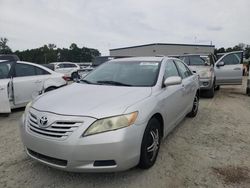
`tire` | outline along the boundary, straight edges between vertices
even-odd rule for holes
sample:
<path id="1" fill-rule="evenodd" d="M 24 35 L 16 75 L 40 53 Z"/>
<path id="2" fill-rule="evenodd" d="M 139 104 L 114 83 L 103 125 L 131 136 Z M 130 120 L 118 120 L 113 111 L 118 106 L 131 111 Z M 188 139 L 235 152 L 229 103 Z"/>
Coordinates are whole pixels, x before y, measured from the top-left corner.
<path id="1" fill-rule="evenodd" d="M 205 97 L 209 98 L 213 98 L 215 93 L 215 86 L 214 85 L 211 87 L 212 88 L 204 92 Z"/>
<path id="2" fill-rule="evenodd" d="M 80 78 L 79 77 L 79 76 L 77 72 L 73 72 L 71 76 L 71 78 L 74 82 L 75 81 Z"/>
<path id="3" fill-rule="evenodd" d="M 47 92 L 57 89 L 58 88 L 51 86 L 53 87 L 49 87 L 44 91 Z"/>
<path id="4" fill-rule="evenodd" d="M 148 169 L 153 166 L 155 162 L 158 155 L 159 150 L 161 141 L 162 134 L 161 131 L 161 125 L 159 121 L 155 118 L 153 118 L 149 121 L 144 133 L 141 146 L 141 150 L 140 161 L 138 167 L 144 169 Z"/>
<path id="5" fill-rule="evenodd" d="M 187 117 L 191 117 L 192 118 L 196 116 L 198 111 L 199 103 L 199 97 L 197 93 L 193 101 L 193 106 L 191 112 L 190 111 L 187 115 Z"/>
<path id="6" fill-rule="evenodd" d="M 250 88 L 247 88 L 246 91 L 246 93 L 249 97 L 250 95 Z"/>

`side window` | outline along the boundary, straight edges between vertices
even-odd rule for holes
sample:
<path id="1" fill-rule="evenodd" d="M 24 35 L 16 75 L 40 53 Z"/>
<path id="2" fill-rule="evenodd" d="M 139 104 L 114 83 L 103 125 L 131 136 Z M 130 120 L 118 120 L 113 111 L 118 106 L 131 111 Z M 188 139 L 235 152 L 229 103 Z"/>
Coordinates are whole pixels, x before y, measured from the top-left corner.
<path id="1" fill-rule="evenodd" d="M 181 61 L 175 60 L 176 63 L 180 74 L 183 79 L 188 77 L 192 75 L 192 73 Z"/>
<path id="2" fill-rule="evenodd" d="M 164 80 L 165 79 L 172 76 L 179 76 L 179 74 L 176 66 L 174 62 L 172 61 L 174 60 L 169 60 L 166 64 L 164 76 Z"/>
<path id="3" fill-rule="evenodd" d="M 15 77 L 20 77 L 31 76 L 35 76 L 36 74 L 35 67 L 31 65 L 19 63 L 17 63 L 15 67 Z"/>
<path id="4" fill-rule="evenodd" d="M 8 62 L 1 62 L 0 65 L 0 79 L 4 79 L 10 77 L 11 70 L 12 66 L 14 63 L 15 62 L 6 61 Z"/>
<path id="5" fill-rule="evenodd" d="M 76 65 L 72 64 L 64 64 L 65 68 L 69 68 L 76 67 Z"/>
<path id="6" fill-rule="evenodd" d="M 35 67 L 36 75 L 46 75 L 51 74 L 45 70 L 38 67 Z"/>
<path id="7" fill-rule="evenodd" d="M 64 64 L 60 64 L 56 66 L 58 66 L 58 68 L 64 68 Z"/>
<path id="8" fill-rule="evenodd" d="M 226 64 L 224 65 L 231 65 L 240 64 L 241 62 L 241 54 L 239 53 L 240 54 L 235 53 L 233 54 L 229 54 L 224 57 L 221 61 L 222 61 Z"/>
<path id="9" fill-rule="evenodd" d="M 188 66 L 190 62 L 189 61 L 189 57 L 183 57 L 185 56 L 178 58 L 180 59 L 186 63 Z"/>

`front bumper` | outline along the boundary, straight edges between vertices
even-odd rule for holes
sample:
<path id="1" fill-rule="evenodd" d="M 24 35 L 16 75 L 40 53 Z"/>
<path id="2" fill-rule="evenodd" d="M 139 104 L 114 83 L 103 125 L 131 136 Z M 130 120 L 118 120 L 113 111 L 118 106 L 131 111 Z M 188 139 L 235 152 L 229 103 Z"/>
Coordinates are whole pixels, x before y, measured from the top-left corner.
<path id="1" fill-rule="evenodd" d="M 200 85 L 200 89 L 203 90 L 208 90 L 212 88 L 213 86 L 213 80 L 210 78 L 201 78 L 199 79 L 200 81 L 199 80 Z"/>
<path id="2" fill-rule="evenodd" d="M 138 164 L 140 157 L 141 142 L 146 125 L 132 125 L 126 128 L 85 137 L 82 137 L 83 132 L 87 129 L 89 125 L 93 123 L 96 119 L 87 117 L 83 117 L 84 121 L 84 125 L 79 126 L 77 130 L 64 140 L 55 140 L 41 136 L 31 132 L 24 121 L 21 121 L 20 126 L 22 140 L 26 149 L 27 154 L 34 159 L 52 167 L 68 171 L 81 172 L 109 172 L 126 170 L 135 166 Z"/>

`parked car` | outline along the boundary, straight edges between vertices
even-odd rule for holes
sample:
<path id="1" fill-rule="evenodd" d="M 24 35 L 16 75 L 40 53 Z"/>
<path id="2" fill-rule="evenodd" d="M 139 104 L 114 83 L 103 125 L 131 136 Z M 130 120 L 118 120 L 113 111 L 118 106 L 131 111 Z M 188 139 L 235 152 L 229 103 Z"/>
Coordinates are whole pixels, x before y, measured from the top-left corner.
<path id="1" fill-rule="evenodd" d="M 190 54 L 188 55 L 179 56 L 179 58 L 185 62 L 189 66 L 192 71 L 197 73 L 199 75 L 200 79 L 200 88 L 207 97 L 213 98 L 216 84 L 216 78 L 214 70 L 214 65 L 213 56 L 211 55 L 199 55 L 195 54 L 195 55 Z"/>
<path id="2" fill-rule="evenodd" d="M 53 71 L 40 65 L 27 62 L 19 61 L 12 61 L 0 60 L 0 113 L 10 113 L 12 109 L 16 108 L 23 107 L 35 97 L 40 94 L 60 87 L 66 85 L 66 81 L 63 78 L 63 74 L 60 74 Z"/>
<path id="3" fill-rule="evenodd" d="M 101 65 L 90 73 L 79 83 L 75 83 L 57 90 L 47 93 L 28 104 L 22 117 L 20 127 L 22 140 L 26 149 L 27 154 L 32 158 L 47 165 L 60 169 L 70 171 L 88 172 L 119 171 L 128 169 L 139 164 L 139 167 L 146 169 L 154 165 L 161 143 L 161 139 L 166 137 L 171 130 L 179 124 L 185 116 L 195 117 L 197 113 L 199 104 L 199 80 L 197 74 L 193 74 L 186 64 L 180 60 L 175 58 L 159 57 L 138 57 L 134 58 L 115 59 Z"/>
<path id="4" fill-rule="evenodd" d="M 196 55 L 189 54 L 177 57 L 179 58 L 189 65 L 191 69 L 199 74 L 200 78 L 200 87 L 201 89 L 207 97 L 214 97 L 214 93 L 215 89 L 219 89 L 220 85 L 242 85 L 242 77 L 243 67 L 242 63 L 243 59 L 243 51 L 237 51 L 235 52 L 231 52 L 222 54 L 218 54 L 217 58 L 212 54 L 208 55 L 194 54 Z"/>
<path id="5" fill-rule="evenodd" d="M 77 72 L 78 72 L 79 69 L 80 71 L 80 67 L 77 63 L 65 62 L 57 62 L 53 63 L 49 63 L 52 64 L 55 66 L 54 69 L 55 72 L 63 73 L 67 78 L 74 80 L 79 78 L 79 76 Z"/>

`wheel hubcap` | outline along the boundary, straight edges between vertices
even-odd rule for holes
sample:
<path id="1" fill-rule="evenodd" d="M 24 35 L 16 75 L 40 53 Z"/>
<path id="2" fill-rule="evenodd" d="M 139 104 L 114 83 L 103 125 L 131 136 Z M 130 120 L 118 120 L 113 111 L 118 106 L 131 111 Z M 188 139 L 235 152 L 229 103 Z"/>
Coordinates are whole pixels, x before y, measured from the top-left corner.
<path id="1" fill-rule="evenodd" d="M 157 154 L 157 152 L 159 148 L 159 133 L 158 129 L 154 129 L 156 130 L 151 130 L 150 133 L 150 138 L 151 142 L 150 142 L 151 144 L 147 147 L 147 151 L 150 161 L 153 161 Z"/>

